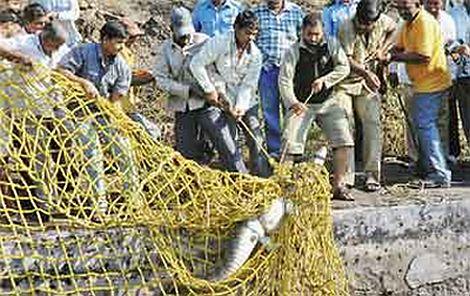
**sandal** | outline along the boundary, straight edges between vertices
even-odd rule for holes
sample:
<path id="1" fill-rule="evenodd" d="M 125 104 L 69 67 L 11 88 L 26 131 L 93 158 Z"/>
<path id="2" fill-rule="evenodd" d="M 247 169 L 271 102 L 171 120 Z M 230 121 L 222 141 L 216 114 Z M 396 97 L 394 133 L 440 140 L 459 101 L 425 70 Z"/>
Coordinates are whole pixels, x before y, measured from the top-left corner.
<path id="1" fill-rule="evenodd" d="M 333 193 L 332 200 L 353 201 L 354 201 L 354 198 L 351 193 L 349 189 L 345 186 L 339 186 L 335 188 Z"/>
<path id="2" fill-rule="evenodd" d="M 364 190 L 367 192 L 375 192 L 381 189 L 381 186 L 379 182 L 371 175 L 369 175 L 365 183 Z"/>

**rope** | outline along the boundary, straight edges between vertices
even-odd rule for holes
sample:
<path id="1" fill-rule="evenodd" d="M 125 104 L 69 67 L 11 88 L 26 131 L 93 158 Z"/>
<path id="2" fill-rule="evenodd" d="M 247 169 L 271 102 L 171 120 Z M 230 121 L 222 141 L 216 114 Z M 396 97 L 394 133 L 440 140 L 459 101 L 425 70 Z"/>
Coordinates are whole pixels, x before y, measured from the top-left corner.
<path id="1" fill-rule="evenodd" d="M 315 166 L 276 166 L 274 177 L 267 179 L 209 169 L 185 159 L 168 145 L 154 140 L 148 133 L 105 99 L 86 99 L 82 88 L 58 74 L 36 66 L 29 74 L 18 68 L 0 64 L 0 169 L 0 283 L 0 295 L 46 294 L 51 295 L 106 294 L 219 295 L 348 295 L 347 284 L 342 264 L 332 236 L 331 212 L 329 199 L 330 189 L 327 172 Z M 268 250 L 260 244 L 240 268 L 227 278 L 216 281 L 208 280 L 227 259 L 227 251 L 239 224 L 259 216 L 280 196 L 295 204 L 295 216 L 289 217 L 270 235 L 275 248 Z"/>

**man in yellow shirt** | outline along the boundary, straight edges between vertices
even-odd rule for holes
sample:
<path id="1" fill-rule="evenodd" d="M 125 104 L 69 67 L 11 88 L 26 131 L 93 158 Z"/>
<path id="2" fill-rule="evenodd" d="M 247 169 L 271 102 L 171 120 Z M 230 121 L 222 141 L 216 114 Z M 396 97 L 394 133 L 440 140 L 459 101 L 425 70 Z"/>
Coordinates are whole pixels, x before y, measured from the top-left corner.
<path id="1" fill-rule="evenodd" d="M 451 180 L 451 172 L 448 168 L 442 148 L 442 143 L 438 128 L 438 114 L 447 97 L 448 90 L 451 85 L 451 78 L 442 42 L 442 36 L 439 24 L 435 18 L 423 9 L 418 0 L 396 0 L 398 10 L 401 17 L 406 21 L 399 35 L 396 47 L 392 54 L 385 58 L 406 63 L 406 69 L 413 86 L 414 94 L 411 104 L 411 114 L 417 133 L 420 151 L 420 164 L 424 179 L 419 185 L 427 187 L 449 187 Z"/>

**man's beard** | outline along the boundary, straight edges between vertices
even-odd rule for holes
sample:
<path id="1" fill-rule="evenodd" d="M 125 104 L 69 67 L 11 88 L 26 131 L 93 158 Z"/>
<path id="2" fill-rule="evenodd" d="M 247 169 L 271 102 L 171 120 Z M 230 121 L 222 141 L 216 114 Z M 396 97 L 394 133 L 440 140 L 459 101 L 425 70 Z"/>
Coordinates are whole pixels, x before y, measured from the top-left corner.
<path id="1" fill-rule="evenodd" d="M 311 41 L 305 41 L 304 39 L 304 43 L 307 47 L 312 48 L 319 48 L 322 44 L 324 42 L 320 41 L 313 42 Z"/>
<path id="2" fill-rule="evenodd" d="M 405 21 L 409 21 L 413 19 L 413 14 L 407 11 L 399 11 L 400 18 L 401 16 Z"/>

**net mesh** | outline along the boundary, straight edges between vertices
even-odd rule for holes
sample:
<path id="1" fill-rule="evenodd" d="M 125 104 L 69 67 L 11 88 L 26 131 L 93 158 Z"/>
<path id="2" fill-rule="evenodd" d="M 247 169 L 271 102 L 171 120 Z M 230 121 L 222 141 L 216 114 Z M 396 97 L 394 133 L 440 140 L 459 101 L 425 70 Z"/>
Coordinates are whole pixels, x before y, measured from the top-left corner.
<path id="1" fill-rule="evenodd" d="M 170 147 L 154 140 L 138 125 L 104 99 L 87 99 L 81 88 L 58 74 L 35 65 L 32 70 L 6 64 L 0 64 L 0 169 L 0 294 L 5 295 L 78 295 L 347 295 L 347 285 L 342 265 L 332 235 L 328 175 L 324 168 L 310 165 L 276 166 L 274 177 L 266 179 L 214 170 L 185 159 Z M 239 234 L 248 221 L 255 221 L 279 198 L 290 201 L 293 210 L 263 244 L 254 237 L 249 237 L 248 242 L 254 243 L 254 250 L 240 245 Z M 225 277 L 216 276 L 229 264 L 236 267 Z M 237 248 L 245 253 L 247 260 L 240 261 L 232 252 Z"/>

